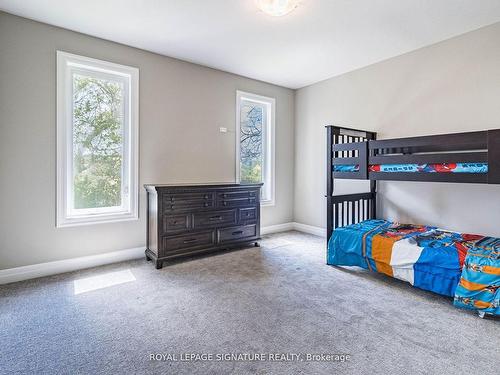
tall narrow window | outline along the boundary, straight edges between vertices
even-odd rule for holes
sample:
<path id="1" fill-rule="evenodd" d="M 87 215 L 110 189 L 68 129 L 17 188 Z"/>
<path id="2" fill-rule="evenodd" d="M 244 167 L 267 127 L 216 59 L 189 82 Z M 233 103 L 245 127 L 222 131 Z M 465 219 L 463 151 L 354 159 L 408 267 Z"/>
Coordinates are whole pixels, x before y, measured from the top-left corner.
<path id="1" fill-rule="evenodd" d="M 254 183 L 263 182 L 261 201 L 263 205 L 274 205 L 274 133 L 275 111 L 275 99 L 238 91 L 237 94 L 237 139 L 237 180 L 242 183 Z"/>
<path id="2" fill-rule="evenodd" d="M 57 163 L 58 173 L 57 196 L 57 227 L 134 219 L 138 217 L 137 177 L 138 107 L 138 70 L 134 68 L 57 51 Z"/>

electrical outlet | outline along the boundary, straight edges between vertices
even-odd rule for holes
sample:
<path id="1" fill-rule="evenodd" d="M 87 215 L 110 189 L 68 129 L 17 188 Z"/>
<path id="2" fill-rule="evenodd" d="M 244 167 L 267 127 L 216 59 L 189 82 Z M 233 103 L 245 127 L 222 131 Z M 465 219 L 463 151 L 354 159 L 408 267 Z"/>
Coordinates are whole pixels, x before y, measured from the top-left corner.
<path id="1" fill-rule="evenodd" d="M 220 127 L 219 129 L 221 133 L 227 133 L 227 128 L 225 127 Z"/>

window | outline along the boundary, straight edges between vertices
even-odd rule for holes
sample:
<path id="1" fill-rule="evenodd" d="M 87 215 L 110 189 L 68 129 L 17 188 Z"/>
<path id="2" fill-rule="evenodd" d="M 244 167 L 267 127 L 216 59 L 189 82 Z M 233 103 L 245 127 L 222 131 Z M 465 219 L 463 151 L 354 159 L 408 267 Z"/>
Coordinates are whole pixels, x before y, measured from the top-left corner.
<path id="1" fill-rule="evenodd" d="M 254 183 L 263 182 L 264 184 L 261 193 L 261 201 L 263 205 L 274 205 L 274 133 L 275 111 L 275 99 L 238 91 L 237 94 L 237 124 L 236 129 L 237 141 L 237 172 L 236 170 L 237 181 L 243 183 Z"/>
<path id="2" fill-rule="evenodd" d="M 57 51 L 57 227 L 136 219 L 138 218 L 138 199 L 137 195 L 138 173 L 138 69 Z"/>

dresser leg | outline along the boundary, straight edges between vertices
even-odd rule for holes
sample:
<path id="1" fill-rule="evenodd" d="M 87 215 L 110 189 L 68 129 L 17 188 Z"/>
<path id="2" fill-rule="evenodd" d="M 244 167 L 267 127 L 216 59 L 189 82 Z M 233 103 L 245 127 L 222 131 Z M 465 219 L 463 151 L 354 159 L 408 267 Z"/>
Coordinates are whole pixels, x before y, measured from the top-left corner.
<path id="1" fill-rule="evenodd" d="M 260 246 L 258 242 L 255 242 L 254 245 L 254 247 L 259 247 Z"/>
<path id="2" fill-rule="evenodd" d="M 145 257 L 148 262 L 152 260 L 151 259 L 146 253 Z"/>
<path id="3" fill-rule="evenodd" d="M 162 269 L 163 263 L 164 262 L 160 260 L 156 260 L 155 263 L 155 267 L 157 270 Z"/>

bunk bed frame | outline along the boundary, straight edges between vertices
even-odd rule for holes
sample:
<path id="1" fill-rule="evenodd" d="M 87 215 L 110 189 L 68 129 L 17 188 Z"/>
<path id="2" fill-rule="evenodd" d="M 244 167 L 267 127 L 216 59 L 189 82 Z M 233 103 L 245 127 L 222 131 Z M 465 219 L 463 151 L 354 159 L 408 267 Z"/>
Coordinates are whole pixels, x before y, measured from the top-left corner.
<path id="1" fill-rule="evenodd" d="M 326 126 L 327 134 L 327 184 L 326 188 L 327 208 L 327 241 L 335 228 L 376 218 L 377 180 L 438 182 L 500 184 L 500 130 L 494 130 L 405 138 L 377 140 L 377 133 L 335 126 Z M 407 164 L 410 163 L 420 164 L 435 163 L 488 163 L 488 173 L 436 173 L 380 172 L 370 171 L 369 166 L 375 164 Z M 370 180 L 370 191 L 365 193 L 342 195 L 334 195 L 334 179 Z M 340 172 L 334 171 L 335 165 L 357 165 L 357 171 Z"/>

